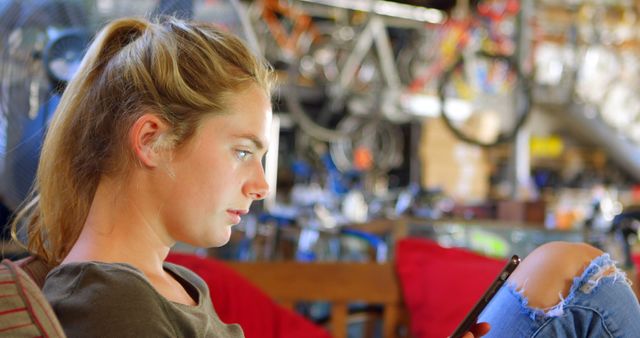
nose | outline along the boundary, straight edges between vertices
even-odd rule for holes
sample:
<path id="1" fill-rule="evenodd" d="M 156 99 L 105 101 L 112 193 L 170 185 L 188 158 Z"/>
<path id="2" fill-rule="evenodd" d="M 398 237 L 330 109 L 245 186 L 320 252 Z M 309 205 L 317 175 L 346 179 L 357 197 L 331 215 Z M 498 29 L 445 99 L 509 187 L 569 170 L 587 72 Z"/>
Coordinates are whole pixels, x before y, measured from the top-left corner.
<path id="1" fill-rule="evenodd" d="M 245 187 L 245 193 L 249 196 L 254 200 L 260 200 L 264 199 L 267 195 L 269 191 L 269 185 L 267 181 L 265 175 L 264 170 L 261 165 L 254 175 L 246 182 Z"/>

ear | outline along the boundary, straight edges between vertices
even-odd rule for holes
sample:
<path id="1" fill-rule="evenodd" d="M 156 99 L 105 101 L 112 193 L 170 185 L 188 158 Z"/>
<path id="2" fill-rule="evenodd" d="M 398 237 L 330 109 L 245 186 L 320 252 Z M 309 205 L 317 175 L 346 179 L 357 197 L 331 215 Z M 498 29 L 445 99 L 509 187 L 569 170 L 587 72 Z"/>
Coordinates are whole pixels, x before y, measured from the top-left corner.
<path id="1" fill-rule="evenodd" d="M 162 160 L 162 155 L 156 145 L 156 141 L 169 131 L 169 127 L 167 123 L 155 114 L 150 113 L 146 113 L 138 118 L 132 126 L 129 133 L 129 142 L 138 161 L 143 165 L 150 168 L 154 168 L 158 166 Z"/>

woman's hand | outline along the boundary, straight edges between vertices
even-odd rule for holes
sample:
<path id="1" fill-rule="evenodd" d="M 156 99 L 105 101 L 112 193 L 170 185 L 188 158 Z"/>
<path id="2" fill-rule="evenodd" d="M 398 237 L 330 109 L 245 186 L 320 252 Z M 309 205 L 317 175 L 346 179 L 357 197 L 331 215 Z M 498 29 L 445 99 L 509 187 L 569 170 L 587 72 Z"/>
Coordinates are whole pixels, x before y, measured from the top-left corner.
<path id="1" fill-rule="evenodd" d="M 466 333 L 463 337 L 464 338 L 470 338 L 481 337 L 485 335 L 489 332 L 491 326 L 487 323 L 476 323 L 471 329 L 471 331 Z"/>

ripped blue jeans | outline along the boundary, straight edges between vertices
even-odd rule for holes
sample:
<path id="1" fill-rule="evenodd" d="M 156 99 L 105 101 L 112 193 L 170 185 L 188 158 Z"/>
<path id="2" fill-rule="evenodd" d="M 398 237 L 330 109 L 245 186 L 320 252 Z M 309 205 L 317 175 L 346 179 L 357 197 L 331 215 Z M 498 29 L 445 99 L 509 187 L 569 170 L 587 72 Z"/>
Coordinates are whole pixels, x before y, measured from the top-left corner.
<path id="1" fill-rule="evenodd" d="M 613 337 L 640 337 L 640 307 L 624 273 L 617 268 L 607 253 L 593 260 L 581 276 L 575 278 L 568 296 L 564 299 L 559 298 L 559 304 L 549 309 L 533 309 L 527 306 L 527 299 L 512 285 L 507 285 L 501 289 L 481 315 L 478 321 L 491 323 L 491 330 L 486 337 Z"/>

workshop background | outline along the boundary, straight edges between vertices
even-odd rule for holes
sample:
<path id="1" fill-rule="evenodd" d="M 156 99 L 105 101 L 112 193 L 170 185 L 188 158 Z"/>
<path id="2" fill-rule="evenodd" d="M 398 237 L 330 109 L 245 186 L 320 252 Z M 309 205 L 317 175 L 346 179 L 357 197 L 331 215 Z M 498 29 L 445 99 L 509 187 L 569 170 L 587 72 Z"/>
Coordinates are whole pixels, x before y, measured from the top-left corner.
<path id="1" fill-rule="evenodd" d="M 188 19 L 213 22 L 241 36 L 252 49 L 273 64 L 278 84 L 273 93 L 274 120 L 271 146 L 263 164 L 272 190 L 233 230 L 231 242 L 222 248 L 201 249 L 178 243 L 170 259 L 197 271 L 209 283 L 217 312 L 225 322 L 240 322 L 248 337 L 393 337 L 444 337 L 449 335 L 513 253 L 523 257 L 542 243 L 558 240 L 589 243 L 609 252 L 635 280 L 640 212 L 640 39 L 639 2 L 630 0 L 414 0 L 394 1 L 360 0 L 22 0 L 1 0 L 0 7 L 0 214 L 4 225 L 26 197 L 33 182 L 43 137 L 61 96 L 95 32 L 110 19 L 133 15 L 172 15 Z M 3 257 L 18 258 L 27 254 L 10 237 L 7 225 L 2 228 Z"/>

